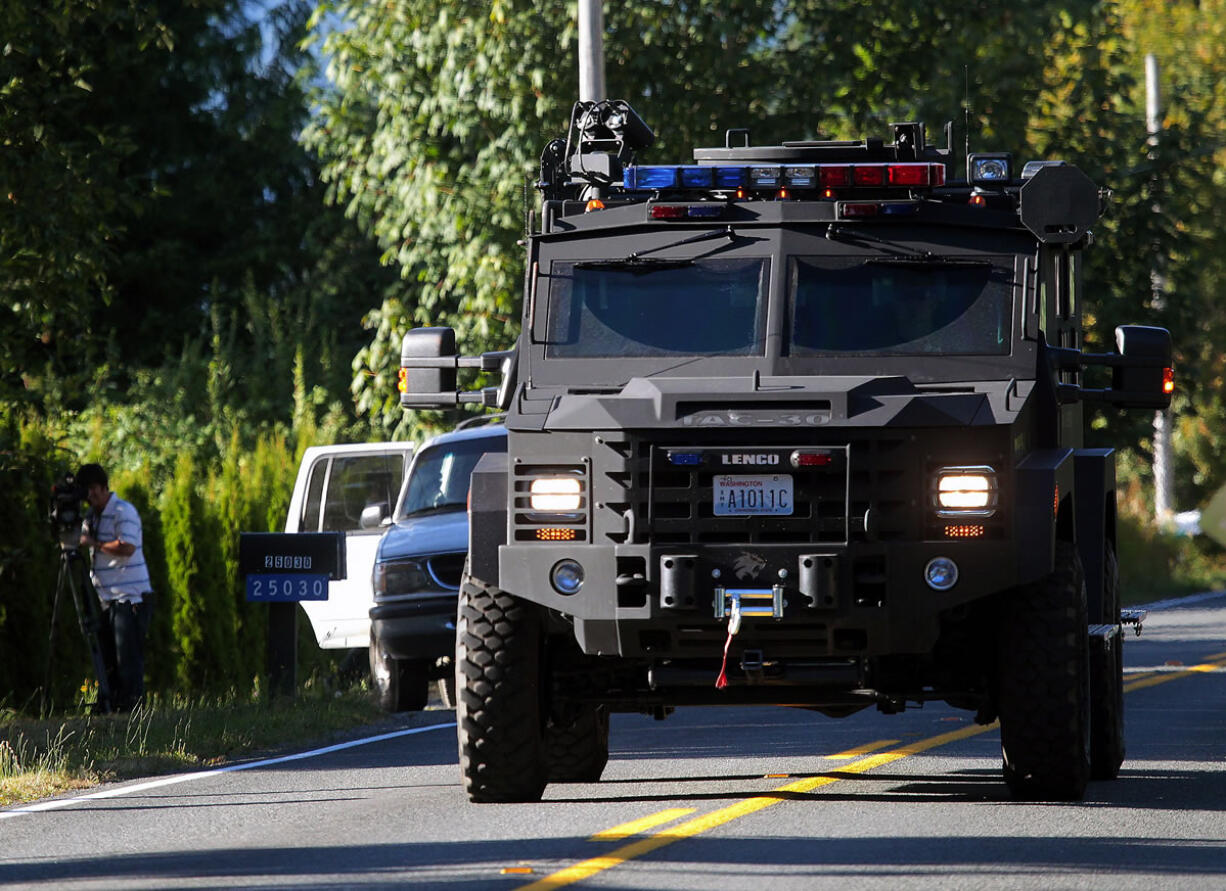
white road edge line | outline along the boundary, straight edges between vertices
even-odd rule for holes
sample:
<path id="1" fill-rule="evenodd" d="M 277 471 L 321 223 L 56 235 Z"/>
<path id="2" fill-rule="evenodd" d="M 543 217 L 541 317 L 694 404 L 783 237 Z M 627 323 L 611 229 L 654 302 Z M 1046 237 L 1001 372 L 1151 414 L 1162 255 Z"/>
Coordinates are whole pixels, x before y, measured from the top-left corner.
<path id="1" fill-rule="evenodd" d="M 1217 598 L 1226 597 L 1226 589 L 1217 591 L 1206 592 L 1175 598 L 1166 599 L 1147 604 L 1138 604 L 1137 608 L 1152 610 L 1162 610 L 1171 609 Z"/>
<path id="2" fill-rule="evenodd" d="M 22 815 L 57 809 L 86 801 L 111 798 L 214 776 L 226 773 L 254 769 L 319 756 L 363 745 L 430 731 L 456 727 L 454 722 L 417 727 L 366 737 L 308 751 L 256 761 L 233 764 L 209 770 L 175 775 L 132 785 L 122 786 L 68 798 L 60 798 L 19 807 L 0 812 L 0 820 Z"/>

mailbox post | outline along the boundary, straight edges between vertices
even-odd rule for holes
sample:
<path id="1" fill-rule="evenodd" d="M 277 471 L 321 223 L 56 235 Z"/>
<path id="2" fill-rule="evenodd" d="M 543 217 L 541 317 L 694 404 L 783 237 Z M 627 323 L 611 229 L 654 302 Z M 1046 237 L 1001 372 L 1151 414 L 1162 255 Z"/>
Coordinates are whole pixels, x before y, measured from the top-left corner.
<path id="1" fill-rule="evenodd" d="M 241 533 L 239 552 L 240 570 L 245 578 L 247 602 L 269 603 L 266 663 L 272 694 L 294 695 L 297 682 L 297 603 L 306 600 L 327 600 L 329 581 L 344 579 L 346 575 L 344 532 L 323 533 Z"/>

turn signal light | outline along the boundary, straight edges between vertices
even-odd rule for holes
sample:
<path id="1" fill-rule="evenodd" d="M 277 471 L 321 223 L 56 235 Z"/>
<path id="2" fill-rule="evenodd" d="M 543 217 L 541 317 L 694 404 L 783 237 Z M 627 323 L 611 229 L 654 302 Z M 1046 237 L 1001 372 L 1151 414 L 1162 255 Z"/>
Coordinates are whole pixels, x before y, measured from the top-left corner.
<path id="1" fill-rule="evenodd" d="M 944 533 L 947 538 L 974 538 L 983 537 L 986 532 L 985 526 L 981 525 L 947 525 L 944 529 Z"/>
<path id="2" fill-rule="evenodd" d="M 408 369 L 403 367 L 398 369 L 398 377 L 397 388 L 400 393 L 408 393 L 408 388 L 407 383 Z"/>
<path id="3" fill-rule="evenodd" d="M 572 541 L 576 539 L 576 530 L 572 528 L 558 527 L 545 527 L 536 530 L 536 539 L 542 541 Z"/>
<path id="4" fill-rule="evenodd" d="M 1163 392 L 1168 395 L 1173 394 L 1175 387 L 1173 368 L 1167 367 L 1163 369 Z"/>

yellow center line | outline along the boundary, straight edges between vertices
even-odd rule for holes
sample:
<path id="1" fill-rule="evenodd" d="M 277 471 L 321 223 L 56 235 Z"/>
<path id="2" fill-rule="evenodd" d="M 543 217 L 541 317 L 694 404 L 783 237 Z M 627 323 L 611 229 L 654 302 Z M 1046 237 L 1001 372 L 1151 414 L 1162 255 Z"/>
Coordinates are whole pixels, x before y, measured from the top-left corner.
<path id="1" fill-rule="evenodd" d="M 884 752 L 879 752 L 841 766 L 836 771 L 804 778 L 671 827 L 618 848 L 604 855 L 585 860 L 521 887 L 520 891 L 545 891 L 573 884 L 674 843 L 703 833 L 814 790 L 928 750 L 973 737 L 998 728 L 998 722 L 987 725 L 974 725 L 924 739 Z M 1209 658 L 1221 657 L 1222 661 L 1197 664 L 1179 672 L 1163 673 L 1127 684 L 1122 688 L 1127 692 L 1198 674 L 1219 670 L 1226 666 L 1226 652 Z M 881 741 L 851 749 L 827 758 L 854 757 L 863 752 L 871 752 L 893 741 Z"/>
<path id="2" fill-rule="evenodd" d="M 611 841 L 620 840 L 682 817 L 694 812 L 697 808 L 672 808 L 612 827 L 590 836 L 590 841 Z"/>
<path id="3" fill-rule="evenodd" d="M 897 745 L 900 740 L 880 740 L 849 749 L 842 752 L 824 757 L 828 759 L 839 760 L 851 760 L 889 746 Z"/>
<path id="4" fill-rule="evenodd" d="M 880 753 L 840 766 L 838 772 L 807 777 L 779 787 L 765 794 L 751 797 L 713 812 L 692 819 L 621 847 L 607 854 L 582 861 L 522 887 L 521 891 L 543 891 L 570 885 L 681 840 L 692 837 L 810 791 L 839 781 L 850 775 L 860 774 L 920 752 L 983 733 L 998 726 L 993 724 L 985 726 L 972 726 L 914 742 L 890 751 Z"/>
<path id="5" fill-rule="evenodd" d="M 1174 680 L 1200 674 L 1218 671 L 1226 667 L 1226 660 L 1219 659 L 1226 654 L 1217 654 L 1218 661 L 1189 666 L 1180 671 L 1155 673 L 1154 675 L 1125 683 L 1123 688 L 1125 692 L 1130 692 L 1135 690 L 1153 686 Z"/>

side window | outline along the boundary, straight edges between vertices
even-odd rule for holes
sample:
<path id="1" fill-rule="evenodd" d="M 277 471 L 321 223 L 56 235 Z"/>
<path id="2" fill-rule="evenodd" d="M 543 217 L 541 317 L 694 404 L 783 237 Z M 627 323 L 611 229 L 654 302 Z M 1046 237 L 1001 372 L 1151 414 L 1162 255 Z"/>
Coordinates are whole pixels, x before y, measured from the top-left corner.
<path id="1" fill-rule="evenodd" d="M 361 529 L 360 519 L 363 509 L 371 505 L 380 505 L 384 516 L 390 515 L 403 477 L 403 458 L 399 455 L 363 455 L 334 458 L 323 506 L 323 531 L 357 531 Z"/>
<path id="2" fill-rule="evenodd" d="M 306 493 L 302 506 L 302 512 L 299 525 L 299 532 L 315 532 L 319 530 L 319 524 L 322 494 L 329 464 L 331 459 L 324 458 L 316 461 L 312 466 Z"/>

